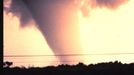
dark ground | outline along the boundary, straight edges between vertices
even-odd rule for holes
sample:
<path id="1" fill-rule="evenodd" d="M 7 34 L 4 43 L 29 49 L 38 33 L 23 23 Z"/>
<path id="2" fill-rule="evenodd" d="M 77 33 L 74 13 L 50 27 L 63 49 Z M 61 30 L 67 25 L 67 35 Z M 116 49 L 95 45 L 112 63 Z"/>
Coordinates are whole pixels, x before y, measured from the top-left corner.
<path id="1" fill-rule="evenodd" d="M 134 63 L 126 64 L 122 64 L 121 62 L 115 61 L 116 62 L 101 63 L 95 64 L 85 65 L 82 63 L 80 63 L 76 65 L 69 65 L 65 64 L 65 65 L 52 66 L 42 67 L 43 68 L 39 67 L 31 67 L 27 68 L 23 67 L 14 67 L 10 68 L 9 66 L 7 67 L 3 67 L 3 75 L 134 75 Z"/>

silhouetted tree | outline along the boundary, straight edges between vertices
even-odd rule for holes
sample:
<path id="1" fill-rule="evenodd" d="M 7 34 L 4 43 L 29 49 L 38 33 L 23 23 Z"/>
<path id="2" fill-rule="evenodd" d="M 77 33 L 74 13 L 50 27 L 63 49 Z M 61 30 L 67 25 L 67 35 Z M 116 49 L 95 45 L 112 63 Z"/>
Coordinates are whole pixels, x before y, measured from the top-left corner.
<path id="1" fill-rule="evenodd" d="M 9 68 L 12 64 L 13 66 L 13 62 L 11 62 L 7 61 L 3 63 L 3 67 L 5 68 Z"/>

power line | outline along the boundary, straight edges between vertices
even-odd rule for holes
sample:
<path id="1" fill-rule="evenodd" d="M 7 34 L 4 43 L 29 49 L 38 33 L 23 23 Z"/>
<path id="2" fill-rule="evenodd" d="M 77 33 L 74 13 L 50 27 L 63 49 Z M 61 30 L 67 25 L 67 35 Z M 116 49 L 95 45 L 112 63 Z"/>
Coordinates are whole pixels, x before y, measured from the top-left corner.
<path id="1" fill-rule="evenodd" d="M 134 53 L 100 53 L 98 54 L 63 54 L 49 55 L 4 55 L 4 57 L 38 57 L 51 56 L 85 56 L 98 55 L 134 55 Z"/>

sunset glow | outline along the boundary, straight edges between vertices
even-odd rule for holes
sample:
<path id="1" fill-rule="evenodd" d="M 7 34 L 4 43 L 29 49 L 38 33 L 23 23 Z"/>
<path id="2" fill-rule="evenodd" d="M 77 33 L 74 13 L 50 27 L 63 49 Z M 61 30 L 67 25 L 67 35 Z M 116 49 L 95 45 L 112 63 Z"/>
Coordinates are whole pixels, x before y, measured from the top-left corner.
<path id="1" fill-rule="evenodd" d="M 22 27 L 19 17 L 10 12 L 8 14 L 4 11 L 3 17 L 4 21 L 4 61 L 13 61 L 15 66 L 32 66 L 32 65 L 36 66 L 40 66 L 55 65 L 60 64 L 60 61 L 71 62 L 71 63 L 76 62 L 82 62 L 86 64 L 102 62 L 113 61 L 118 60 L 124 63 L 129 63 L 134 62 L 134 7 L 134 0 L 130 0 L 122 5 L 116 9 L 112 9 L 104 7 L 96 7 L 90 2 L 88 7 L 88 4 L 83 7 L 87 7 L 87 11 L 86 12 L 85 8 L 81 8 L 82 5 L 84 5 L 83 2 L 87 0 L 77 0 L 82 2 L 78 6 L 79 7 L 74 6 L 73 3 L 67 6 L 61 8 L 62 4 L 54 4 L 58 7 L 52 6 L 51 7 L 52 4 L 44 6 L 44 9 L 49 10 L 51 15 L 44 14 L 45 10 L 39 14 L 37 10 L 36 13 L 31 13 L 35 15 L 36 19 L 32 20 L 26 26 Z M 11 2 L 9 2 L 9 5 L 4 4 L 7 8 L 11 7 L 9 6 Z M 82 10 L 86 13 L 83 17 Z M 26 55 L 23 57 L 17 57 L 21 55 Z M 24 57 L 27 55 L 33 55 L 29 57 Z M 62 55 L 59 57 L 55 55 L 60 54 Z M 16 55 L 16 57 L 13 57 L 9 55 Z M 66 54 L 71 54 L 67 56 L 63 55 Z M 33 4 L 33 7 L 36 11 L 36 9 Z M 76 15 L 74 11 L 78 9 L 76 12 Z M 39 55 L 45 55 L 43 56 L 37 56 Z M 10 0 L 5 0 L 8 1 L 12 1 Z M 54 13 L 51 11 L 55 11 Z M 78 17 L 78 21 L 76 20 Z M 58 12 L 58 17 L 57 15 Z M 42 25 L 37 25 L 40 24 Z"/>

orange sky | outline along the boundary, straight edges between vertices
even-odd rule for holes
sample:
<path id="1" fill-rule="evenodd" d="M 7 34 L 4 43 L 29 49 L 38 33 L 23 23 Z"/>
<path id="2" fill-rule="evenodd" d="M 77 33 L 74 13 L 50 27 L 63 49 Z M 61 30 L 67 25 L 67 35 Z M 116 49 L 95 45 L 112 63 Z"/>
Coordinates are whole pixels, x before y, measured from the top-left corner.
<path id="1" fill-rule="evenodd" d="M 132 0 L 130 0 L 128 3 L 121 6 L 116 10 L 111 10 L 107 8 L 101 8 L 91 9 L 90 12 L 90 16 L 88 17 L 83 17 L 81 13 L 79 11 L 79 20 L 81 32 L 81 39 L 84 53 L 119 53 L 134 53 L 134 18 L 134 11 L 133 9 L 134 5 L 134 1 Z M 100 57 L 100 60 L 105 60 L 110 61 L 108 60 L 113 60 L 117 59 L 122 61 L 123 62 L 132 62 L 134 59 L 134 55 L 129 55 L 131 56 L 125 55 L 116 56 L 112 55 L 113 56 Z M 94 58 L 96 58 L 95 56 Z"/>
<path id="2" fill-rule="evenodd" d="M 122 6 L 117 10 L 113 11 L 106 8 L 100 9 L 101 8 L 92 9 L 90 12 L 90 16 L 85 18 L 81 14 L 79 10 L 78 14 L 79 18 L 79 22 L 81 37 L 81 41 L 83 53 L 87 54 L 98 53 L 134 53 L 134 20 L 134 0 L 130 0 L 128 3 Z M 22 28 L 19 27 L 19 21 L 17 17 L 13 17 L 11 13 L 7 15 L 4 11 L 4 55 L 53 55 L 53 53 L 49 47 L 48 46 L 45 39 L 43 37 L 39 30 L 36 28 L 34 22 L 29 23 L 31 24 L 31 25 L 22 29 Z M 133 62 L 134 58 L 134 55 L 104 55 L 100 56 L 94 55 L 90 55 L 88 56 L 84 56 L 78 57 L 84 60 L 86 64 L 93 63 L 108 61 L 120 60 L 121 61 L 125 63 L 128 63 Z M 59 60 L 55 58 L 57 57 L 46 57 L 40 58 L 42 57 L 37 57 L 35 58 L 26 58 L 22 59 L 18 58 L 4 58 L 4 60 L 9 60 L 17 62 L 19 62 L 14 64 L 17 65 L 21 65 L 28 66 L 32 61 L 32 65 L 40 66 L 54 64 L 56 63 L 51 61 L 57 61 Z M 20 62 L 25 62 L 23 63 L 19 63 Z M 45 65 L 44 63 L 45 61 Z"/>

